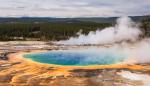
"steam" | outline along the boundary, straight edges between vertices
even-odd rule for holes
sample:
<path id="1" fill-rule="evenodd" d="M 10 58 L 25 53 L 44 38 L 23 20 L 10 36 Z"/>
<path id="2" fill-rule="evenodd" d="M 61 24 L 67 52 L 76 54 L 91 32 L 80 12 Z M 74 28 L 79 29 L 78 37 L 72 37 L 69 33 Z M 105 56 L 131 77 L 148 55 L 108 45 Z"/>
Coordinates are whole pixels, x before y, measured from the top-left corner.
<path id="1" fill-rule="evenodd" d="M 118 19 L 117 20 L 117 24 L 113 27 L 104 28 L 103 30 L 98 30 L 94 32 L 92 31 L 87 35 L 81 34 L 81 32 L 77 33 L 80 35 L 77 37 L 71 37 L 70 39 L 62 41 L 57 42 L 58 44 L 71 45 L 77 45 L 92 44 L 96 44 L 100 45 L 111 44 L 111 46 L 109 47 L 101 46 L 106 48 L 105 50 L 107 51 L 111 49 L 114 49 L 119 51 L 123 53 L 128 57 L 126 62 L 129 63 L 150 63 L 150 39 L 148 38 L 146 38 L 138 40 L 142 34 L 142 33 L 138 27 L 138 25 L 133 22 L 129 17 L 122 17 Z M 95 50 L 98 50 L 96 47 Z M 99 48 L 101 48 L 100 46 Z"/>
<path id="2" fill-rule="evenodd" d="M 104 28 L 103 30 L 98 30 L 94 32 L 94 31 L 89 32 L 89 34 L 87 35 L 82 34 L 78 33 L 79 36 L 77 37 L 72 37 L 68 40 L 60 41 L 56 43 L 60 44 L 73 45 L 77 45 L 92 44 L 112 44 L 118 42 L 129 41 L 133 42 L 137 40 L 139 37 L 141 33 L 140 29 L 137 26 L 130 18 L 126 17 L 121 17 L 123 18 L 120 18 L 117 20 L 117 24 L 113 27 Z"/>
<path id="3" fill-rule="evenodd" d="M 133 63 L 135 62 L 136 63 L 150 63 L 150 52 L 149 54 L 150 50 L 150 39 L 144 39 L 136 43 L 129 46 L 127 46 L 123 48 L 126 53 L 127 56 L 128 54 L 129 59 L 127 60 Z"/>

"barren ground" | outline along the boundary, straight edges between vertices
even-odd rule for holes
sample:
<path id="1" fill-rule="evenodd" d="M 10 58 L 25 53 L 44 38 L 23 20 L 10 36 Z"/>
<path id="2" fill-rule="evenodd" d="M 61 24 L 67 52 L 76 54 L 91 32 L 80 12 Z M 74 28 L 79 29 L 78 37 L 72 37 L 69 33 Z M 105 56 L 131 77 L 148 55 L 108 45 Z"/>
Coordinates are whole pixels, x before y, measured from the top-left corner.
<path id="1" fill-rule="evenodd" d="M 146 76 L 147 80 L 149 79 L 150 75 L 150 64 L 146 64 L 128 65 L 124 64 L 120 65 L 98 66 L 76 67 L 66 67 L 54 65 L 43 64 L 35 62 L 30 61 L 22 58 L 22 55 L 26 53 L 31 53 L 29 52 L 22 52 L 18 51 L 15 53 L 9 54 L 9 60 L 0 60 L 0 86 L 148 86 L 140 79 L 136 79 L 134 80 L 127 77 L 122 76 L 121 74 L 128 75 L 130 76 L 131 74 L 130 73 L 134 73 L 132 75 L 137 74 L 138 75 L 142 75 Z M 38 51 L 32 50 L 32 52 L 39 52 L 39 49 Z M 128 72 L 130 72 L 129 75 Z"/>

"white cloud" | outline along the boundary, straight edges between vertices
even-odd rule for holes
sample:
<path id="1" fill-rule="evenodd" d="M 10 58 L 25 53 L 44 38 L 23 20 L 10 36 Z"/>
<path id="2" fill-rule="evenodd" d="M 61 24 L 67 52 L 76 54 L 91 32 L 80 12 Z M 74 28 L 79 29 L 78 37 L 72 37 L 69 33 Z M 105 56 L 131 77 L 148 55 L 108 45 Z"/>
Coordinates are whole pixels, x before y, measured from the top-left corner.
<path id="1" fill-rule="evenodd" d="M 40 16 L 59 17 L 76 17 L 97 16 L 113 16 L 132 15 L 146 15 L 150 14 L 150 9 L 149 11 L 150 4 L 150 0 L 0 0 L 0 16 L 18 16 L 16 17 L 24 16 Z"/>

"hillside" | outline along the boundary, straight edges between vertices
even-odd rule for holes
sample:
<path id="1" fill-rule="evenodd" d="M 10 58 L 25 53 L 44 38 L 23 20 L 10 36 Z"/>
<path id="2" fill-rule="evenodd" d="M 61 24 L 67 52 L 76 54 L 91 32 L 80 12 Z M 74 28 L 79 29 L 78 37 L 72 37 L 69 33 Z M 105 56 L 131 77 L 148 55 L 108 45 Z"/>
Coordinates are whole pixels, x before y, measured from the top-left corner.
<path id="1" fill-rule="evenodd" d="M 67 39 L 73 36 L 77 36 L 77 34 L 75 34 L 81 30 L 82 30 L 82 34 L 86 34 L 90 32 L 88 31 L 94 31 L 98 29 L 101 30 L 106 27 L 108 27 L 114 25 L 115 22 L 116 24 L 116 18 L 118 17 L 102 18 L 98 17 L 90 18 L 52 18 L 44 17 L 46 18 L 38 17 L 23 17 L 21 18 L 0 18 L 0 41 L 4 41 L 23 40 L 39 40 L 43 41 L 54 40 L 60 40 Z M 145 35 L 146 36 L 150 36 L 150 28 L 149 30 L 150 17 L 146 16 L 134 16 L 136 17 L 131 17 L 134 21 L 142 23 L 140 25 L 140 26 Z"/>
<path id="2" fill-rule="evenodd" d="M 4 23 L 8 22 L 6 23 L 13 22 L 31 22 L 29 23 L 34 22 L 66 22 L 70 23 L 71 21 L 71 23 L 78 22 L 88 22 L 86 21 L 90 22 L 103 23 L 114 23 L 118 17 L 87 17 L 83 18 L 85 17 L 77 18 L 59 18 L 45 17 L 22 17 L 18 18 L 10 17 L 6 18 L 8 17 L 0 17 L 0 23 Z M 129 16 L 135 21 L 142 21 L 140 20 L 146 17 L 148 17 L 148 15 L 146 16 Z"/>

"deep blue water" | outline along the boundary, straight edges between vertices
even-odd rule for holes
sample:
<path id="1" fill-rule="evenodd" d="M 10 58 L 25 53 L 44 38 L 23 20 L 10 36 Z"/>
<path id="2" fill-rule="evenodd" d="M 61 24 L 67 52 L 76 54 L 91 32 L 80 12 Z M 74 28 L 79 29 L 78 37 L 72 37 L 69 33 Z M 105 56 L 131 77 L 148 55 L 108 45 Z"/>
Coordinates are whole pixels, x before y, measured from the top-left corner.
<path id="1" fill-rule="evenodd" d="M 24 55 L 25 58 L 30 59 L 37 62 L 44 63 L 60 65 L 67 65 L 78 66 L 95 65 L 105 65 L 114 64 L 118 62 L 122 62 L 126 57 L 126 55 L 115 53 L 117 52 L 111 51 L 100 51 L 84 50 L 60 50 L 56 51 L 52 51 L 40 53 L 28 54 Z"/>

